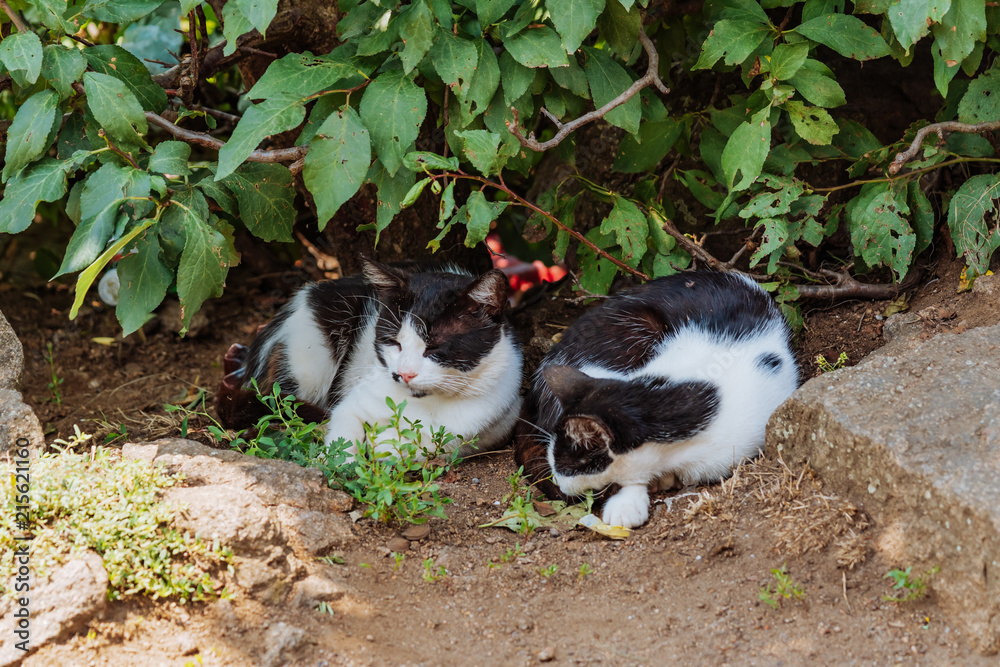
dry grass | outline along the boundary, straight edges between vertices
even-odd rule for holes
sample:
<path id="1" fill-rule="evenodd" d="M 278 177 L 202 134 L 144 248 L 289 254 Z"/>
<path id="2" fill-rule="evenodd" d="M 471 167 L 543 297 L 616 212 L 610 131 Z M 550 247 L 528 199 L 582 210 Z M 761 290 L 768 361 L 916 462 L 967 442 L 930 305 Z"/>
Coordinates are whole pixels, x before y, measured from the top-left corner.
<path id="1" fill-rule="evenodd" d="M 693 530 L 696 520 L 732 522 L 736 516 L 754 517 L 756 526 L 769 525 L 774 536 L 774 550 L 782 555 L 799 556 L 811 551 L 817 551 L 836 541 L 838 565 L 851 569 L 865 560 L 867 553 L 867 537 L 863 534 L 869 524 L 864 514 L 850 502 L 835 495 L 823 493 L 822 482 L 807 465 L 795 473 L 781 460 L 760 458 L 752 462 L 744 462 L 736 468 L 733 475 L 718 486 L 701 491 L 699 498 L 685 510 L 685 521 Z"/>

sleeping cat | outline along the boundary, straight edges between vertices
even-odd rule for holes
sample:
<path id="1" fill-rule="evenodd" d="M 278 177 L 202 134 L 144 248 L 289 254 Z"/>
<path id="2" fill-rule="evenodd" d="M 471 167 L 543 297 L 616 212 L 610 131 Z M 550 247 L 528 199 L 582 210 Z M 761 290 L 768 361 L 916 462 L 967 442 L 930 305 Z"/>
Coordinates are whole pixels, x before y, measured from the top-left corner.
<path id="1" fill-rule="evenodd" d="M 621 487 L 604 505 L 602 519 L 608 524 L 635 527 L 647 521 L 649 513 L 648 485 L 672 472 L 685 484 L 716 481 L 727 476 L 738 461 L 755 456 L 763 446 L 766 422 L 773 411 L 798 385 L 798 370 L 789 347 L 790 332 L 782 315 L 766 292 L 753 282 L 738 275 L 706 272 L 680 274 L 656 280 L 609 298 L 577 320 L 544 359 L 533 379 L 515 441 L 515 459 L 546 493 L 555 497 L 577 497 L 589 490 Z"/>
<path id="2" fill-rule="evenodd" d="M 451 267 L 440 270 L 411 270 L 365 261 L 363 275 L 306 285 L 259 333 L 249 350 L 234 345 L 226 356 L 226 375 L 219 393 L 217 407 L 221 422 L 230 429 L 251 426 L 265 411 L 249 384 L 252 377 L 265 392 L 277 381 L 283 391 L 307 402 L 299 414 L 316 422 L 330 415 L 325 439 L 328 445 L 340 437 L 353 441 L 364 438 L 364 422 L 386 424 L 391 413 L 384 400 L 407 401 L 404 417 L 434 429 L 440 426 L 467 439 L 478 435 L 477 450 L 490 450 L 502 446 L 510 437 L 520 406 L 522 360 L 519 345 L 506 318 L 507 279 L 498 269 L 477 277 Z"/>

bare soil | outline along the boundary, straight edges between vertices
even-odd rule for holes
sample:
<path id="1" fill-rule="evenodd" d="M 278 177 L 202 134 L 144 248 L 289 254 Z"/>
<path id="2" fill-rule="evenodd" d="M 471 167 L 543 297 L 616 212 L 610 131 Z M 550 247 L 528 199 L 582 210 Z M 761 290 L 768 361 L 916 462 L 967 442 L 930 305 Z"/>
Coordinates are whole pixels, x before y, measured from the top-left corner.
<path id="1" fill-rule="evenodd" d="M 359 539 L 328 572 L 347 592 L 326 614 L 241 594 L 236 599 L 188 605 L 136 599 L 111 604 L 109 616 L 63 645 L 46 647 L 25 661 L 24 665 L 257 665 L 270 648 L 266 637 L 283 623 L 305 630 L 306 642 L 281 654 L 275 665 L 515 665 L 532 663 L 635 665 L 684 664 L 829 664 L 996 665 L 995 659 L 977 655 L 930 597 L 903 604 L 882 600 L 892 590 L 885 572 L 908 564 L 885 561 L 878 549 L 881 527 L 858 506 L 823 488 L 821 477 L 809 470 L 788 470 L 781 462 L 764 458 L 744 467 L 725 484 L 658 494 L 650 522 L 622 542 L 608 541 L 582 529 L 518 535 L 505 529 L 477 527 L 500 516 L 514 466 L 509 452 L 461 463 L 444 484 L 448 518 L 431 520 L 429 536 L 411 542 L 399 567 L 387 546 L 399 531 L 363 518 L 354 525 Z M 89 301 L 74 322 L 66 320 L 72 296 L 67 285 L 48 286 L 34 277 L 24 257 L 0 281 L 0 305 L 26 348 L 25 396 L 43 422 L 49 439 L 68 436 L 74 424 L 103 438 L 123 424 L 130 442 L 180 435 L 178 422 L 161 407 L 212 392 L 221 379 L 221 360 L 229 343 L 246 342 L 304 276 L 293 271 L 271 279 L 233 272 L 225 297 L 213 303 L 196 335 L 182 339 L 165 316 L 147 326 L 147 333 L 121 340 L 112 308 Z M 809 307 L 798 348 L 804 379 L 817 374 L 817 353 L 832 361 L 845 351 L 853 364 L 881 344 L 886 301 Z M 957 294 L 959 263 L 944 259 L 927 271 L 909 306 L 924 318 L 926 334 L 996 322 L 998 309 L 975 294 Z M 561 331 L 584 306 L 565 302 L 566 291 L 543 296 L 515 314 L 531 371 L 543 352 L 544 340 Z M 806 595 L 800 600 L 783 598 L 775 609 L 759 599 L 762 588 L 777 583 L 770 570 L 783 566 Z M 447 575 L 433 583 L 424 579 L 426 558 Z M 46 356 L 49 342 L 61 403 L 49 387 L 54 373 Z M 517 544 L 525 554 L 509 563 L 499 563 Z M 191 423 L 189 437 L 205 440 L 197 424 Z"/>

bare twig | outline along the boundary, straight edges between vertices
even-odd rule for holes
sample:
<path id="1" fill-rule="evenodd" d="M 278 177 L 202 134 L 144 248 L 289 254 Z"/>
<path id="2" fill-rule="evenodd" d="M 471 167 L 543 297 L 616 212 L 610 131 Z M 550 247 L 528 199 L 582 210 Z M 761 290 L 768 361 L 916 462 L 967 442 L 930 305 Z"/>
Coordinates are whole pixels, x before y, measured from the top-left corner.
<path id="1" fill-rule="evenodd" d="M 146 112 L 145 116 L 148 122 L 166 131 L 178 139 L 193 144 L 217 150 L 225 146 L 225 142 L 205 133 L 187 130 L 178 126 L 153 112 Z M 255 150 L 247 157 L 247 161 L 271 163 L 282 162 L 293 162 L 304 157 L 308 151 L 308 146 L 299 146 L 287 148 L 267 150 Z"/>
<path id="2" fill-rule="evenodd" d="M 904 165 L 908 161 L 916 156 L 920 149 L 923 141 L 929 133 L 936 133 L 939 139 L 943 140 L 946 132 L 980 133 L 987 131 L 1000 129 L 1000 121 L 986 122 L 975 124 L 970 124 L 954 121 L 948 121 L 928 125 L 920 129 L 908 149 L 896 155 L 888 170 L 890 174 L 896 174 Z"/>
<path id="3" fill-rule="evenodd" d="M 512 107 L 513 121 L 507 123 L 508 129 L 523 146 L 539 152 L 555 147 L 577 128 L 604 116 L 609 112 L 628 101 L 646 87 L 653 85 L 664 94 L 671 92 L 663 83 L 658 74 L 659 57 L 654 44 L 640 27 L 639 40 L 647 54 L 648 62 L 647 72 L 619 95 L 601 107 L 565 124 L 561 122 L 544 107 L 540 110 L 557 126 L 557 133 L 548 141 L 538 143 L 533 132 L 526 137 L 522 134 L 519 124 L 518 111 Z"/>
<path id="4" fill-rule="evenodd" d="M 881 300 L 895 297 L 900 293 L 914 287 L 919 280 L 922 272 L 915 267 L 901 283 L 880 284 L 860 283 L 846 271 L 839 272 L 827 269 L 821 269 L 815 273 L 831 281 L 831 284 L 819 285 L 795 285 L 801 297 L 815 299 L 831 299 L 862 298 L 876 300 Z"/>
<path id="5" fill-rule="evenodd" d="M 4 0 L 0 0 L 0 8 L 10 19 L 19 33 L 29 32 L 29 28 L 27 25 L 17 12 Z"/>
<path id="6" fill-rule="evenodd" d="M 234 124 L 238 123 L 241 118 L 240 116 L 232 114 L 200 105 L 196 105 L 195 110 L 201 111 L 209 115 Z"/>

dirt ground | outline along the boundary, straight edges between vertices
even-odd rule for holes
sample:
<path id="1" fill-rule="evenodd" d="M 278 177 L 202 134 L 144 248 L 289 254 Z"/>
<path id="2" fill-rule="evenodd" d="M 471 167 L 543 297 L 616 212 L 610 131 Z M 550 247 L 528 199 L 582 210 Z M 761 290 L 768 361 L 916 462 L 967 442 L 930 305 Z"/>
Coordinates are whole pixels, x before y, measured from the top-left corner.
<path id="1" fill-rule="evenodd" d="M 826 490 L 811 470 L 792 470 L 766 458 L 744 467 L 726 484 L 657 495 L 650 522 L 621 543 L 604 540 L 583 529 L 518 535 L 506 529 L 477 527 L 500 516 L 514 466 L 509 452 L 462 463 L 443 486 L 449 518 L 431 520 L 429 536 L 412 540 L 399 567 L 386 546 L 398 530 L 363 519 L 355 524 L 359 539 L 328 571 L 348 592 L 324 614 L 242 596 L 229 600 L 183 606 L 140 599 L 111 604 L 110 615 L 64 645 L 42 648 L 25 665 L 251 665 L 271 648 L 266 637 L 283 623 L 305 630 L 306 642 L 274 663 L 297 665 L 516 665 L 532 663 L 634 665 L 687 664 L 829 664 L 996 665 L 996 659 L 977 655 L 930 597 L 902 604 L 882 600 L 892 589 L 886 571 L 908 564 L 885 561 L 877 549 L 881 528 L 864 510 Z M 75 424 L 102 437 L 124 425 L 127 435 L 111 444 L 180 435 L 178 423 L 164 412 L 162 404 L 212 392 L 221 379 L 221 358 L 231 342 L 246 342 L 304 276 L 299 271 L 271 277 L 232 273 L 226 295 L 212 304 L 195 335 L 180 339 L 168 313 L 147 326 L 145 335 L 121 340 L 112 309 L 93 300 L 72 323 L 66 319 L 72 296 L 68 286 L 41 283 L 26 260 L 14 262 L 0 281 L 0 306 L 26 348 L 25 397 L 41 418 L 49 439 L 67 435 Z M 817 353 L 832 361 L 845 351 L 852 365 L 881 344 L 886 301 L 807 306 L 806 327 L 797 344 L 804 378 L 817 374 Z M 943 258 L 927 270 L 909 306 L 924 316 L 926 334 L 996 322 L 997 308 L 973 294 L 956 295 L 960 264 Z M 529 372 L 542 354 L 541 340 L 557 333 L 585 306 L 565 303 L 562 294 L 545 295 L 518 311 L 514 319 L 524 339 Z M 784 566 L 806 595 L 771 608 L 758 598 L 762 587 L 777 584 L 770 570 Z M 446 576 L 432 582 L 424 580 L 425 558 L 446 569 Z M 505 564 L 499 561 L 517 544 L 525 554 Z M 60 403 L 49 385 L 59 377 Z M 196 423 L 189 436 L 200 439 Z"/>

